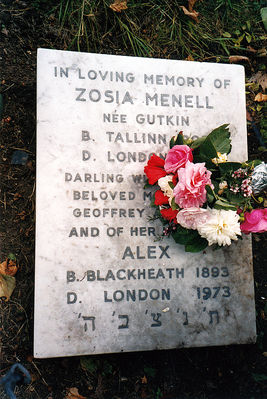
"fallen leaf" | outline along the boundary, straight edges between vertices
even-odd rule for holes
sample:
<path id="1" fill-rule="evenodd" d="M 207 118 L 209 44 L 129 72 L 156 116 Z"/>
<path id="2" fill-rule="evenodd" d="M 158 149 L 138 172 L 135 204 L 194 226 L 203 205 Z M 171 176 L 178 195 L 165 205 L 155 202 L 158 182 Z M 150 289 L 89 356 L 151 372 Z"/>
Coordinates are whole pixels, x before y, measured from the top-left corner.
<path id="1" fill-rule="evenodd" d="M 259 71 L 255 74 L 250 77 L 249 82 L 254 83 L 256 83 L 259 84 L 262 88 L 264 92 L 267 87 L 267 74 L 261 71 Z"/>
<path id="2" fill-rule="evenodd" d="M 188 9 L 191 13 L 193 10 L 193 8 L 195 4 L 197 1 L 198 0 L 188 0 Z"/>
<path id="3" fill-rule="evenodd" d="M 266 31 L 267 31 L 267 7 L 263 7 L 263 9 L 262 7 L 260 11 L 261 15 L 262 21 Z"/>
<path id="4" fill-rule="evenodd" d="M 22 195 L 18 193 L 15 193 L 13 199 L 13 201 L 15 201 L 22 197 Z"/>
<path id="5" fill-rule="evenodd" d="M 246 119 L 251 122 L 252 121 L 252 117 L 249 111 L 247 109 L 246 112 Z"/>
<path id="6" fill-rule="evenodd" d="M 15 279 L 15 277 L 0 274 L 0 298 L 4 297 L 6 301 L 8 301 L 14 289 L 16 284 Z"/>
<path id="7" fill-rule="evenodd" d="M 247 48 L 246 46 L 247 51 L 254 53 L 257 53 L 257 50 L 253 48 L 253 47 L 248 45 Z"/>
<path id="8" fill-rule="evenodd" d="M 16 215 L 17 217 L 16 216 L 16 220 L 17 222 L 20 218 L 20 220 L 25 220 L 26 216 L 27 216 L 25 211 L 23 211 L 21 212 Z"/>
<path id="9" fill-rule="evenodd" d="M 267 93 L 266 95 L 262 93 L 259 93 L 255 96 L 254 101 L 260 102 L 265 101 L 263 102 L 267 101 Z"/>
<path id="10" fill-rule="evenodd" d="M 258 50 L 257 51 L 257 56 L 260 57 L 266 57 L 267 55 L 267 50 L 266 48 L 262 48 Z"/>
<path id="11" fill-rule="evenodd" d="M 117 12 L 121 12 L 122 10 L 126 10 L 128 8 L 127 5 L 127 0 L 115 0 L 114 3 L 109 6 L 113 11 Z"/>
<path id="12" fill-rule="evenodd" d="M 194 59 L 191 55 L 187 55 L 189 56 L 184 60 L 189 61 L 194 61 Z"/>
<path id="13" fill-rule="evenodd" d="M 144 374 L 144 377 L 141 378 L 141 383 L 143 384 L 147 384 L 148 380 L 147 382 L 147 378 Z"/>
<path id="14" fill-rule="evenodd" d="M 4 275 L 13 276 L 15 275 L 18 269 L 18 267 L 15 261 L 11 260 L 7 258 L 4 262 L 0 263 L 0 274 Z"/>
<path id="15" fill-rule="evenodd" d="M 197 23 L 198 21 L 198 17 L 199 13 L 193 10 L 191 11 L 187 10 L 185 6 L 180 6 L 180 9 L 181 7 L 185 15 L 189 16 L 190 17 L 196 21 Z"/>
<path id="16" fill-rule="evenodd" d="M 78 393 L 78 389 L 74 387 L 73 388 L 69 388 L 67 391 L 67 397 L 66 395 L 65 399 L 85 399 L 87 398 L 83 396 Z"/>
<path id="17" fill-rule="evenodd" d="M 229 62 L 232 63 L 237 63 L 241 61 L 248 61 L 249 63 L 249 58 L 245 56 L 241 56 L 237 55 L 235 56 L 229 56 Z"/>

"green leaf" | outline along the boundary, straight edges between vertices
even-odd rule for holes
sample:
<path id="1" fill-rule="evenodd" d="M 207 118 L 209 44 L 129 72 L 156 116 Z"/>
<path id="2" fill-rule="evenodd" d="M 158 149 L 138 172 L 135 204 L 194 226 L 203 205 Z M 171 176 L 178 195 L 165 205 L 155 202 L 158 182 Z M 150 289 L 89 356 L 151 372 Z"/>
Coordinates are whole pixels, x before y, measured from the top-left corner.
<path id="1" fill-rule="evenodd" d="M 112 374 L 113 368 L 111 363 L 110 363 L 106 360 L 104 360 L 102 370 L 103 374 L 106 376 L 110 374 Z"/>
<path id="2" fill-rule="evenodd" d="M 224 36 L 222 37 L 231 38 L 231 34 L 229 32 L 225 32 L 222 34 Z"/>
<path id="3" fill-rule="evenodd" d="M 155 205 L 155 193 L 153 193 L 152 198 L 150 204 L 151 207 L 155 207 L 158 205 Z"/>
<path id="4" fill-rule="evenodd" d="M 93 374 L 97 371 L 98 367 L 96 360 L 91 358 L 85 357 L 84 357 L 80 359 L 80 363 L 82 368 L 87 371 L 88 371 L 92 374 Z"/>
<path id="5" fill-rule="evenodd" d="M 214 208 L 217 209 L 231 210 L 236 211 L 236 207 L 225 200 L 221 199 L 219 200 L 217 200 L 214 205 Z"/>
<path id="6" fill-rule="evenodd" d="M 176 145 L 183 145 L 184 143 L 184 138 L 182 133 L 180 131 L 179 134 L 177 136 L 173 136 L 170 141 L 170 148 L 171 148 Z"/>
<path id="7" fill-rule="evenodd" d="M 215 148 L 217 152 L 229 154 L 231 150 L 231 146 L 230 133 L 228 128 L 228 124 L 225 124 L 215 129 L 207 136 L 211 141 Z"/>
<path id="8" fill-rule="evenodd" d="M 206 190 L 208 194 L 212 195 L 214 198 L 214 194 L 213 190 L 210 185 L 207 184 L 205 187 Z"/>
<path id="9" fill-rule="evenodd" d="M 267 7 L 262 7 L 260 11 L 263 24 L 266 31 L 267 31 Z"/>
<path id="10" fill-rule="evenodd" d="M 200 152 L 199 153 L 200 158 L 204 160 L 203 161 L 215 158 L 216 156 L 217 158 L 217 152 L 216 148 L 209 137 L 207 137 L 203 143 L 199 148 Z"/>
<path id="11" fill-rule="evenodd" d="M 179 208 L 175 201 L 175 197 L 173 197 L 171 202 L 171 206 L 172 210 L 177 210 Z"/>
<path id="12" fill-rule="evenodd" d="M 267 381 L 267 375 L 263 374 L 252 373 L 253 379 L 257 382 L 263 381 Z"/>
<path id="13" fill-rule="evenodd" d="M 183 135 L 180 131 L 175 142 L 175 145 L 182 145 L 184 144 L 184 140 Z"/>
<path id="14" fill-rule="evenodd" d="M 206 137 L 206 136 L 202 137 L 201 137 L 195 140 L 190 144 L 190 148 L 192 149 L 196 149 L 197 148 L 205 141 Z"/>
<path id="15" fill-rule="evenodd" d="M 254 167 L 255 169 L 255 167 L 263 162 L 262 160 L 256 159 L 257 160 L 249 161 L 248 161 L 244 167 L 248 166 L 250 167 Z"/>
<path id="16" fill-rule="evenodd" d="M 145 184 L 143 188 L 145 189 L 150 188 L 155 186 L 150 184 L 149 183 L 147 178 L 147 182 L 146 180 Z"/>
<path id="17" fill-rule="evenodd" d="M 207 199 L 209 203 L 212 203 L 214 200 L 215 199 L 214 192 L 210 186 L 211 185 L 207 185 L 205 186 L 207 194 Z"/>
<path id="18" fill-rule="evenodd" d="M 172 233 L 172 237 L 174 238 L 175 242 L 184 245 L 193 243 L 195 239 L 199 236 L 198 232 L 195 230 L 191 230 L 185 229 L 180 226 L 179 226 L 176 231 Z"/>
<path id="19" fill-rule="evenodd" d="M 188 252 L 199 252 L 203 250 L 208 246 L 208 242 L 205 238 L 199 237 L 199 238 L 194 240 L 194 242 L 189 244 L 185 245 L 185 251 Z"/>
<path id="20" fill-rule="evenodd" d="M 231 150 L 230 131 L 229 133 L 228 124 L 225 124 L 215 129 L 208 135 L 204 141 L 199 147 L 199 156 L 201 160 L 205 161 L 217 157 L 217 153 L 219 152 L 223 154 L 225 153 L 228 154 Z"/>
<path id="21" fill-rule="evenodd" d="M 9 253 L 7 257 L 9 259 L 13 261 L 16 261 L 16 257 L 13 253 Z"/>
<path id="22" fill-rule="evenodd" d="M 175 140 L 175 136 L 173 136 L 170 141 L 170 150 L 175 144 L 174 145 Z"/>
<path id="23" fill-rule="evenodd" d="M 172 190 L 173 188 L 174 190 L 174 186 L 173 182 L 169 181 L 168 184 Z"/>
<path id="24" fill-rule="evenodd" d="M 210 203 L 214 202 L 214 196 L 213 196 L 208 193 L 207 194 L 207 199 L 208 203 Z"/>
<path id="25" fill-rule="evenodd" d="M 247 201 L 247 199 L 240 195 L 232 193 L 233 192 L 227 191 L 226 194 L 227 198 L 232 205 L 237 204 L 235 205 L 240 205 Z"/>
<path id="26" fill-rule="evenodd" d="M 229 173 L 234 171 L 240 168 L 241 168 L 242 164 L 237 162 L 226 162 L 218 165 L 220 171 L 222 175 L 226 173 Z"/>
<path id="27" fill-rule="evenodd" d="M 246 33 L 246 39 L 248 43 L 250 43 L 252 39 L 252 36 L 248 33 Z"/>

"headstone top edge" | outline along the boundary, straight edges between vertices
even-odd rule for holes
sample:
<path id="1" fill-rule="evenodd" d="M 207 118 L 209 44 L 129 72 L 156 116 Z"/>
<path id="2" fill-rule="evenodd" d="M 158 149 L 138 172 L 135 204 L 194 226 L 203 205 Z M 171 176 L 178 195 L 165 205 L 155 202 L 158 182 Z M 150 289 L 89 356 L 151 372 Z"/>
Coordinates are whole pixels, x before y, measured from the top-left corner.
<path id="1" fill-rule="evenodd" d="M 155 58 L 153 57 L 141 57 L 117 54 L 104 54 L 100 53 L 82 52 L 66 50 L 51 49 L 43 48 L 37 48 L 37 58 L 41 57 L 43 52 L 44 53 L 48 52 L 69 53 L 75 55 L 79 54 L 83 56 L 88 55 L 92 55 L 98 57 L 98 56 L 105 57 L 111 57 L 113 58 L 122 57 L 126 59 L 138 59 L 145 60 L 149 62 L 151 61 L 162 62 L 167 61 L 173 63 L 181 62 L 185 65 L 189 63 L 192 64 L 192 63 L 201 65 L 202 64 L 206 65 L 210 65 L 218 67 L 221 66 L 229 68 L 238 69 L 242 70 L 244 74 L 246 68 L 242 65 L 222 63 L 211 62 L 191 61 L 176 59 Z"/>

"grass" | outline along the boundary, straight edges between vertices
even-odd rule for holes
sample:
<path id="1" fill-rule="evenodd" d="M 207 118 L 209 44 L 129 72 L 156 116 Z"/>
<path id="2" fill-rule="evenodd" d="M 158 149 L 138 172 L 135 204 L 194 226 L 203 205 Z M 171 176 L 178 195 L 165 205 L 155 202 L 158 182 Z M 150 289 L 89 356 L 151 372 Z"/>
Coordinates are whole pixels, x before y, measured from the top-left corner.
<path id="1" fill-rule="evenodd" d="M 188 6 L 188 2 L 184 0 L 138 0 L 128 0 L 127 4 L 128 8 L 120 13 L 113 11 L 110 7 L 112 0 L 62 0 L 52 9 L 60 23 L 61 29 L 67 36 L 67 48 L 80 51 L 133 55 L 138 56 L 183 59 L 188 58 L 201 61 L 210 60 L 225 62 L 230 54 L 245 54 L 249 45 L 257 50 L 263 46 L 263 38 L 267 36 L 262 24 L 260 14 L 261 1 L 233 0 L 196 1 L 195 10 L 199 12 L 199 23 L 195 22 L 182 11 L 181 5 Z"/>

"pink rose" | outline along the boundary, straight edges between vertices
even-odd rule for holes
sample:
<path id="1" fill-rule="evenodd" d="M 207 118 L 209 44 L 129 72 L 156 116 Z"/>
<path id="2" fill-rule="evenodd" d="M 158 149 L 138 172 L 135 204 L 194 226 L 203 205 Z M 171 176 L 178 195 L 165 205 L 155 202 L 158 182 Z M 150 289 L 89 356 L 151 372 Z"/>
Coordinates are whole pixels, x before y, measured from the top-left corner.
<path id="1" fill-rule="evenodd" d="M 186 145 L 174 145 L 169 151 L 166 157 L 164 168 L 167 173 L 174 173 L 180 168 L 184 167 L 187 161 L 193 162 L 193 157 L 191 148 Z"/>
<path id="2" fill-rule="evenodd" d="M 211 173 L 205 166 L 205 163 L 197 163 L 195 164 L 188 161 L 185 167 L 178 170 L 178 182 L 174 189 L 173 193 L 175 197 L 175 201 L 181 208 L 200 207 L 206 202 L 206 191 L 205 186 L 210 185 L 213 189 L 213 186 L 210 179 Z"/>
<path id="3" fill-rule="evenodd" d="M 201 225 L 206 222 L 209 216 L 209 213 L 207 209 L 205 209 L 197 207 L 193 207 L 189 208 L 181 209 L 177 215 L 177 222 L 183 227 L 187 229 L 191 229 L 196 230 Z"/>
<path id="4" fill-rule="evenodd" d="M 241 231 L 247 234 L 251 232 L 252 233 L 261 233 L 267 231 L 267 208 L 262 208 L 264 209 L 257 209 L 253 210 L 250 212 L 246 212 L 244 213 L 245 221 L 240 225 Z"/>

